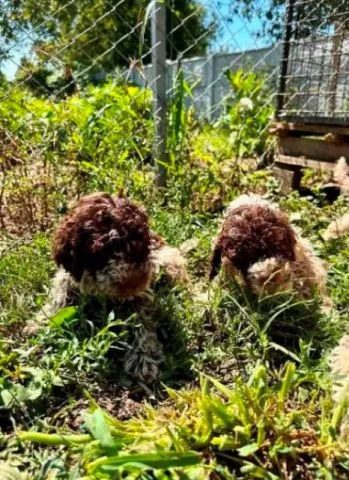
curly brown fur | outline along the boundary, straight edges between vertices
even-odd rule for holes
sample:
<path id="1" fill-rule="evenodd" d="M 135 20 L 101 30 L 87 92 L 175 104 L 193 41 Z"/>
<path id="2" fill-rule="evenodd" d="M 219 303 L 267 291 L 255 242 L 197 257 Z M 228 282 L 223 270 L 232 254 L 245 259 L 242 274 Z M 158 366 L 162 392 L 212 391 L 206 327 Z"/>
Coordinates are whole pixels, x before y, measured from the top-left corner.
<path id="1" fill-rule="evenodd" d="M 134 288 L 137 294 L 137 282 L 143 287 L 147 284 L 147 270 L 149 270 L 150 242 L 150 231 L 148 223 L 148 218 L 145 212 L 125 198 L 114 198 L 105 193 L 88 195 L 80 200 L 77 205 L 60 223 L 55 234 L 53 246 L 53 256 L 58 266 L 63 266 L 79 283 L 83 278 L 84 274 L 89 276 L 90 283 L 94 280 L 99 284 L 97 273 L 111 267 L 111 261 L 118 265 L 127 265 L 130 275 L 119 275 L 123 278 L 118 282 L 115 274 L 115 296 L 123 296 L 123 285 L 125 288 L 125 296 L 129 296 Z"/>
<path id="2" fill-rule="evenodd" d="M 234 201 L 228 209 L 220 231 L 215 241 L 211 263 L 210 279 L 214 278 L 222 265 L 227 276 L 237 278 L 257 294 L 265 293 L 272 294 L 277 292 L 295 289 L 304 298 L 309 298 L 317 289 L 325 298 L 326 294 L 326 271 L 320 259 L 315 256 L 307 242 L 299 237 L 289 223 L 286 217 L 277 206 L 255 195 L 243 195 Z"/>
<path id="3" fill-rule="evenodd" d="M 178 250 L 167 246 L 158 234 L 151 232 L 147 215 L 144 210 L 125 198 L 112 196 L 106 193 L 96 193 L 82 198 L 72 210 L 62 219 L 55 233 L 53 244 L 53 256 L 59 268 L 54 279 L 49 301 L 41 312 L 41 318 L 52 316 L 60 309 L 70 304 L 72 298 L 76 299 L 80 293 L 96 296 L 102 295 L 113 301 L 122 301 L 144 296 L 150 288 L 151 283 L 161 266 L 172 282 L 185 282 L 187 275 L 185 261 Z M 156 333 L 152 325 L 142 325 L 137 331 L 135 341 L 125 364 L 126 369 L 144 380 L 154 379 L 158 372 L 162 349 L 156 340 Z"/>
<path id="4" fill-rule="evenodd" d="M 228 259 L 236 269 L 246 275 L 249 267 L 260 260 L 275 257 L 279 257 L 283 259 L 291 261 L 295 259 L 295 254 L 294 249 L 296 242 L 295 235 L 284 215 L 263 205 L 253 204 L 250 205 L 246 204 L 230 210 L 227 215 L 222 227 L 221 231 L 216 240 L 212 261 L 211 278 L 213 278 L 220 267 L 222 256 Z"/>

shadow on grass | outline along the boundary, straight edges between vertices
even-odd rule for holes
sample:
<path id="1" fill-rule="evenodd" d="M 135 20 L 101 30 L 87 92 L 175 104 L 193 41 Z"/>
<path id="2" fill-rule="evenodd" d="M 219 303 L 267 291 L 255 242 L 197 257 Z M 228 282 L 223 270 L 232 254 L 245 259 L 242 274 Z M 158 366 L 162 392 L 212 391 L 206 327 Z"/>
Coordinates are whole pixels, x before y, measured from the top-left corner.
<path id="1" fill-rule="evenodd" d="M 316 298 L 308 301 L 299 300 L 293 293 L 278 294 L 271 297 L 259 298 L 235 283 L 231 282 L 223 287 L 216 285 L 211 288 L 209 301 L 196 332 L 196 340 L 199 347 L 199 362 L 204 370 L 208 365 L 209 369 L 219 375 L 228 358 L 235 361 L 234 366 L 242 373 L 246 364 L 254 364 L 257 360 L 267 362 L 272 367 L 278 367 L 288 360 L 292 360 L 300 364 L 314 365 L 319 362 L 322 354 L 335 346 L 341 333 L 339 324 L 336 315 L 327 315 L 322 312 L 320 299 Z"/>
<path id="2" fill-rule="evenodd" d="M 186 335 L 181 325 L 180 297 L 184 292 L 159 284 L 152 298 L 147 298 L 115 304 L 105 299 L 83 298 L 77 307 L 70 307 L 70 314 L 55 322 L 56 317 L 33 337 L 27 340 L 26 347 L 18 349 L 13 359 L 13 367 L 8 365 L 4 392 L 0 390 L 0 408 L 2 397 L 5 417 L 14 416 L 26 422 L 35 416 L 43 413 L 52 415 L 67 402 L 84 397 L 86 391 L 96 398 L 108 397 L 108 401 L 117 403 L 118 395 L 126 391 L 139 402 L 144 396 L 160 398 L 164 389 L 162 383 L 174 387 L 179 387 L 191 379 L 191 362 L 187 347 Z M 125 354 L 131 347 L 135 330 L 145 321 L 150 322 L 154 321 L 159 341 L 163 346 L 164 360 L 161 366 L 161 375 L 157 381 L 150 385 L 145 385 L 126 375 L 123 363 Z M 15 379 L 14 372 L 20 372 Z"/>

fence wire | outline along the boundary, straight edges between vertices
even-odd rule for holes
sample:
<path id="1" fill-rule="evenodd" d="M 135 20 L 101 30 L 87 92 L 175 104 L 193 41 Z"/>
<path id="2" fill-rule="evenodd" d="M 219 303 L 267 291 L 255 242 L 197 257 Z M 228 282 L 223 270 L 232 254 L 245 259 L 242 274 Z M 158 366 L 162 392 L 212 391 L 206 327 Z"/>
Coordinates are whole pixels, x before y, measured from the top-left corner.
<path id="1" fill-rule="evenodd" d="M 104 0 L 101 14 L 94 17 L 88 25 L 74 25 L 80 3 L 70 0 L 47 14 L 43 21 L 22 26 L 20 22 L 16 41 L 1 49 L 0 64 L 1 71 L 6 75 L 10 74 L 12 86 L 0 94 L 0 101 L 9 96 L 14 88 L 29 86 L 40 93 L 59 99 L 66 94 L 70 94 L 86 83 L 102 81 L 109 75 L 116 81 L 132 81 L 144 86 L 151 87 L 154 81 L 152 77 L 153 68 L 150 64 L 152 49 L 150 35 L 143 35 L 145 26 L 149 19 L 145 8 L 139 8 L 138 22 L 132 23 L 120 14 L 120 9 L 128 5 L 128 0 Z M 230 6 L 233 2 L 216 0 L 191 2 L 190 12 L 184 17 L 177 8 L 175 0 L 167 0 L 167 21 L 164 27 L 167 44 L 168 68 L 167 91 L 170 96 L 174 78 L 180 64 L 184 68 L 185 74 L 193 89 L 192 102 L 197 110 L 198 116 L 216 117 L 222 109 L 229 94 L 229 87 L 225 75 L 226 70 L 235 70 L 241 67 L 247 67 L 253 70 L 269 67 L 273 75 L 277 73 L 280 56 L 280 46 L 270 38 L 257 37 L 256 33 L 261 26 L 256 19 L 251 24 Z M 60 20 L 63 15 L 71 18 L 73 34 L 69 34 L 66 39 L 55 42 L 45 39 L 51 24 Z M 44 69 L 52 70 L 61 76 L 59 85 L 49 85 L 39 76 Z M 122 26 L 122 34 L 111 30 L 109 37 L 104 30 L 109 21 L 116 18 Z M 130 42 L 134 45 L 143 45 L 131 58 L 128 54 L 127 46 Z M 96 49 L 91 47 L 99 42 L 101 38 L 106 45 L 104 50 L 94 54 Z M 195 18 L 202 19 L 202 29 L 192 30 L 192 22 Z M 119 58 L 108 72 L 103 66 L 112 62 L 113 56 Z M 84 60 L 77 65 L 71 59 L 71 53 Z M 104 62 L 105 58 L 111 58 L 110 62 Z"/>
<path id="2" fill-rule="evenodd" d="M 66 184 L 79 195 L 84 193 L 84 177 L 97 189 L 112 188 L 109 178 L 103 174 L 103 164 L 112 165 L 112 157 L 132 157 L 126 178 L 120 178 L 120 183 L 129 181 L 135 171 L 148 172 L 150 164 L 157 160 L 161 163 L 168 144 L 166 131 L 171 105 L 178 92 L 178 75 L 181 71 L 187 87 L 182 101 L 198 120 L 214 126 L 223 120 L 235 98 L 229 72 L 260 72 L 268 87 L 258 108 L 274 107 L 277 94 L 277 83 L 281 54 L 281 43 L 269 34 L 263 34 L 263 18 L 270 8 L 269 2 L 256 2 L 255 13 L 248 18 L 241 9 L 236 7 L 239 3 L 226 0 L 168 0 L 164 2 L 132 2 L 128 0 L 66 1 L 47 0 L 42 8 L 30 0 L 19 2 L 6 2 L 1 14 L 0 75 L 0 228 L 12 228 L 15 232 L 29 224 L 46 228 L 48 212 L 53 203 L 55 212 L 64 211 L 69 191 Z M 156 26 L 156 35 L 152 34 L 151 25 L 159 11 L 164 8 L 166 15 Z M 131 120 L 128 125 L 119 107 L 129 109 Z M 160 49 L 157 38 L 165 42 L 164 56 L 158 57 Z M 107 85 L 117 86 L 118 90 L 101 90 Z M 244 96 L 256 94 L 252 87 Z M 99 137 L 94 139 L 95 129 L 99 129 Z"/>
<path id="3" fill-rule="evenodd" d="M 278 118 L 305 122 L 329 122 L 339 124 L 347 124 L 349 117 L 349 105 L 348 101 L 349 89 L 347 80 L 349 71 L 349 39 L 348 35 L 349 1 L 343 0 L 330 2 L 326 0 L 319 1 L 309 0 L 290 0 L 288 7 L 283 57 L 283 66 L 278 111 Z"/>

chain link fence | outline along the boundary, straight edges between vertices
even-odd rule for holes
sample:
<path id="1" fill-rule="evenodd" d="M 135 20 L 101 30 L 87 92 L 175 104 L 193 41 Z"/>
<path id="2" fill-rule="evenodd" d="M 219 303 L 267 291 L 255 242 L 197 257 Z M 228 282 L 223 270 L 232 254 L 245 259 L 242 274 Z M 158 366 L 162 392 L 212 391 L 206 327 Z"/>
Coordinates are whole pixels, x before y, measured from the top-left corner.
<path id="1" fill-rule="evenodd" d="M 282 63 L 282 71 L 278 109 L 277 115 L 280 119 L 307 122 L 326 123 L 347 125 L 349 120 L 348 85 L 347 81 L 349 70 L 349 39 L 348 34 L 349 2 L 345 0 L 332 1 L 324 0 L 320 1 L 308 0 L 289 0 L 288 4 L 285 29 L 285 38 Z"/>
<path id="2" fill-rule="evenodd" d="M 2 33 L 0 48 L 0 156 L 0 226 L 6 229 L 10 223 L 16 231 L 21 224 L 38 223 L 45 229 L 51 196 L 54 200 L 54 210 L 59 212 L 65 209 L 66 198 L 73 189 L 77 195 L 84 193 L 85 178 L 89 178 L 90 188 L 116 188 L 103 170 L 117 157 L 126 165 L 127 174 L 120 178 L 120 187 L 139 171 L 147 172 L 154 159 L 158 166 L 157 180 L 159 185 L 166 185 L 166 170 L 173 105 L 180 95 L 182 104 L 200 123 L 212 125 L 224 124 L 224 119 L 235 98 L 240 101 L 245 113 L 237 117 L 243 122 L 247 115 L 255 117 L 267 107 L 274 108 L 281 53 L 281 42 L 266 29 L 262 19 L 270 15 L 271 3 L 257 1 L 254 13 L 241 9 L 241 2 L 211 0 L 134 2 L 129 0 L 66 1 L 46 0 L 38 5 L 32 0 L 23 0 L 19 2 L 5 2 L 0 18 Z M 270 122 L 264 119 L 260 136 L 266 134 Z M 259 73 L 269 88 L 262 90 L 258 83 Z M 255 92 L 259 91 L 259 103 L 253 106 Z M 279 19 L 283 16 L 284 4 L 278 7 Z M 245 77 L 252 85 L 240 87 Z M 32 203 L 33 194 L 38 197 L 37 204 Z M 257 72 L 255 78 L 249 79 L 250 72 Z M 179 92 L 179 77 L 184 88 Z M 240 80 L 233 76 L 241 71 Z"/>

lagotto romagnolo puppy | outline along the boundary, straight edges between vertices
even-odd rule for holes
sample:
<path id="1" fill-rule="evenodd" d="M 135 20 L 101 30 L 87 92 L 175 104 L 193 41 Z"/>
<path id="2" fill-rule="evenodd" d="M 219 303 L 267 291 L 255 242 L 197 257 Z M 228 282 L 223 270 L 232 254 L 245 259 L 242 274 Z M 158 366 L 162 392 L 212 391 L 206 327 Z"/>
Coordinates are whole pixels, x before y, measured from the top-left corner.
<path id="1" fill-rule="evenodd" d="M 60 222 L 54 235 L 53 246 L 53 257 L 59 268 L 54 278 L 48 302 L 41 312 L 41 317 L 49 318 L 62 308 L 75 303 L 80 294 L 106 297 L 112 301 L 121 302 L 146 296 L 156 275 L 162 270 L 169 281 L 186 283 L 188 279 L 185 260 L 178 249 L 170 247 L 155 233 L 150 230 L 148 216 L 144 210 L 126 198 L 112 196 L 106 193 L 96 193 L 82 198 L 77 204 Z M 144 380 L 152 380 L 157 376 L 159 363 L 161 362 L 161 347 L 157 339 L 155 326 L 151 318 L 135 330 L 135 341 L 125 359 L 125 370 Z"/>
<path id="2" fill-rule="evenodd" d="M 242 195 L 233 201 L 226 211 L 220 231 L 214 242 L 210 276 L 211 280 L 217 275 L 221 265 L 228 278 L 232 277 L 241 281 L 255 293 L 269 295 L 279 292 L 293 290 L 302 298 L 310 298 L 317 292 L 321 295 L 326 303 L 330 303 L 326 293 L 326 280 L 327 274 L 324 264 L 314 253 L 309 243 L 298 235 L 278 206 L 256 195 Z"/>

